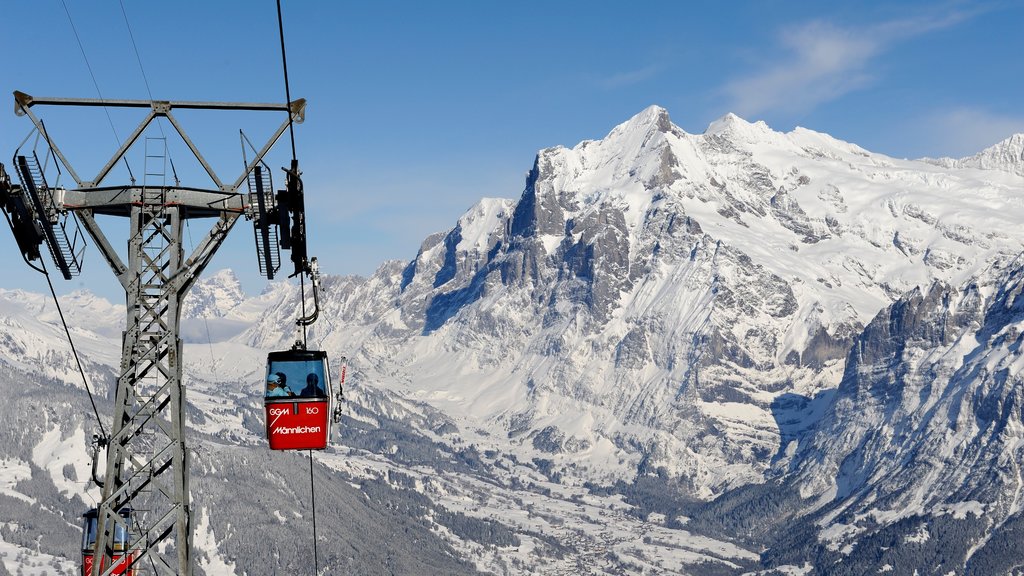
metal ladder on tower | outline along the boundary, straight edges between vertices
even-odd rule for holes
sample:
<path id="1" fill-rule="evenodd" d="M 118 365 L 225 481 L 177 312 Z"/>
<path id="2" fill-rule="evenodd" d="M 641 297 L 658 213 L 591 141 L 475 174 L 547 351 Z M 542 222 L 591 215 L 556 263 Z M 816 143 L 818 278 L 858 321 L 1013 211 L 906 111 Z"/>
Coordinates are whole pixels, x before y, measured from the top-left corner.
<path id="1" fill-rule="evenodd" d="M 142 363 L 148 367 L 135 370 L 133 387 L 137 402 L 141 405 L 153 405 L 166 401 L 168 380 L 165 367 L 166 357 L 170 350 L 166 340 L 168 325 L 166 315 L 168 308 L 166 286 L 171 255 L 175 243 L 169 233 L 167 198 L 167 172 L 168 158 L 166 137 L 145 137 L 143 179 L 141 193 L 141 219 L 136 232 L 140 237 L 136 245 L 144 255 L 142 265 L 138 271 L 139 293 L 139 305 L 135 318 L 137 329 L 137 346 L 142 352 Z M 148 516 L 161 508 L 156 500 L 168 494 L 166 489 L 147 481 L 142 482 L 135 495 L 134 520 L 144 526 L 153 522 Z M 138 429 L 142 438 L 138 447 L 147 446 L 154 459 L 163 448 L 153 429 L 139 424 Z M 143 408 L 134 417 L 140 420 L 160 416 Z M 155 494 L 154 490 L 164 494 Z"/>
<path id="2" fill-rule="evenodd" d="M 165 137 L 145 137 L 145 155 L 143 179 L 143 204 L 149 206 L 165 206 L 166 192 L 167 143 Z"/>

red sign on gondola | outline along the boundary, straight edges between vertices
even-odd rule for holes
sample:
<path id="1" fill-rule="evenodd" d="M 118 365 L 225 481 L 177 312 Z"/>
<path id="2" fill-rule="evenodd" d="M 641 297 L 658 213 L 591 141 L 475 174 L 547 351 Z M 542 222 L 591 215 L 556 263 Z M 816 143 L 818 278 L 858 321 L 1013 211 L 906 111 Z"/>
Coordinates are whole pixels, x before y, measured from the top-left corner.
<path id="1" fill-rule="evenodd" d="M 270 448 L 274 450 L 326 449 L 329 427 L 329 400 L 324 399 L 266 399 L 265 407 L 267 422 L 267 432 Z"/>
<path id="2" fill-rule="evenodd" d="M 131 565 L 134 559 L 132 554 L 129 554 L 123 563 L 117 564 L 122 555 L 113 555 L 114 569 L 111 574 L 121 576 L 131 576 L 135 574 L 135 569 L 129 570 L 127 566 Z M 91 576 L 94 563 L 94 555 L 90 553 L 83 555 L 83 576 Z M 101 565 L 101 572 L 105 569 L 105 565 Z"/>

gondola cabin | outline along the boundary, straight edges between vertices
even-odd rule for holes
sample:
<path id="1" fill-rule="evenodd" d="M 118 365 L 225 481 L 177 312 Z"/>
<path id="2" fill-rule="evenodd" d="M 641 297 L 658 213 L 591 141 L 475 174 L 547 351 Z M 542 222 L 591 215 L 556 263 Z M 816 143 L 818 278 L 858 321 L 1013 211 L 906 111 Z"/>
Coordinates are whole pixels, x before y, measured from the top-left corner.
<path id="1" fill-rule="evenodd" d="M 326 352 L 309 350 L 272 351 L 268 356 L 265 399 L 265 410 L 269 447 L 274 450 L 326 449 L 330 427 L 330 377 Z"/>
<path id="2" fill-rule="evenodd" d="M 83 515 L 82 573 L 83 576 L 91 576 L 93 568 L 98 526 L 98 509 L 91 509 Z M 133 555 L 129 550 L 130 538 L 128 530 L 122 524 L 116 524 L 114 532 L 114 550 L 113 561 L 115 566 L 112 575 L 135 576 L 135 571 L 131 566 L 134 560 Z M 124 508 L 119 513 L 126 525 L 131 525 L 131 509 Z M 101 571 L 105 569 L 105 566 L 101 566 Z M 125 556 L 123 563 L 120 560 Z"/>

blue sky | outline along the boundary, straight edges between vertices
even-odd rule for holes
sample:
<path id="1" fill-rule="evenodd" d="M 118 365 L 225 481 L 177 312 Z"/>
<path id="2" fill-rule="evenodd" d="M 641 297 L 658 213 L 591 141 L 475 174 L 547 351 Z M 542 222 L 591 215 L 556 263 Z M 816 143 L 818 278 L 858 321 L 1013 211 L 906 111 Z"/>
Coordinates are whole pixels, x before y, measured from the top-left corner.
<path id="1" fill-rule="evenodd" d="M 682 129 L 696 134 L 728 111 L 784 131 L 802 125 L 895 157 L 966 156 L 1024 129 L 1021 94 L 1024 77 L 1024 2 L 707 2 L 515 1 L 435 1 L 322 2 L 283 0 L 292 96 L 309 100 L 306 123 L 295 127 L 309 210 L 310 250 L 331 274 L 370 274 L 384 259 L 412 259 L 426 234 L 447 229 L 480 197 L 518 197 L 537 149 L 598 138 L 652 103 L 664 106 Z M 0 94 L 0 161 L 6 163 L 32 125 L 14 114 L 11 93 L 86 98 L 108 98 L 245 101 L 284 101 L 275 4 L 271 0 L 199 2 L 6 0 Z M 37 111 L 79 172 L 93 175 L 142 117 L 137 113 L 68 110 L 38 107 Z M 271 114 L 183 114 L 179 116 L 217 170 L 235 176 L 241 165 L 238 128 L 259 142 L 284 119 Z M 233 267 L 250 293 L 260 289 L 249 222 L 241 222 L 210 268 Z M 21 262 L 9 231 L 0 229 L 0 253 L 6 264 L 0 287 L 46 291 L 45 282 Z M 100 254 L 90 248 L 83 276 L 57 285 L 62 293 L 84 287 L 116 300 L 122 295 Z M 184 183 L 207 187 L 183 152 L 172 139 L 171 151 Z M 283 138 L 270 161 L 275 168 L 286 164 L 291 150 Z M 107 230 L 127 230 L 126 220 L 104 221 Z M 198 221 L 185 234 L 198 239 L 207 229 Z M 73 21 L 92 72 L 91 76 L 71 25 Z"/>

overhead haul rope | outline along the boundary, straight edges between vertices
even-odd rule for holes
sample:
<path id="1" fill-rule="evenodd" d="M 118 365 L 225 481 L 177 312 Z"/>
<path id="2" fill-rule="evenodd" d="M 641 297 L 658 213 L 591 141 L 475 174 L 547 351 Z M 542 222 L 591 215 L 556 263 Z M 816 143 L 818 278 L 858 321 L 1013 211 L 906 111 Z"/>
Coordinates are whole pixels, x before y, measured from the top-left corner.
<path id="1" fill-rule="evenodd" d="M 104 100 L 95 75 L 91 66 L 82 42 L 65 1 L 61 0 L 62 5 L 67 16 L 73 32 L 90 75 L 100 100 Z M 113 122 L 107 107 L 103 105 L 103 108 L 119 148 L 122 143 Z M 129 176 L 134 184 L 135 178 L 126 157 L 122 158 L 129 173 Z"/>
<path id="2" fill-rule="evenodd" d="M 282 61 L 287 107 L 289 132 L 292 155 L 292 169 L 296 172 L 291 176 L 298 179 L 297 166 L 297 158 L 294 133 L 288 72 L 281 4 L 281 0 L 276 1 Z M 314 562 L 314 575 L 319 573 L 317 538 L 315 493 L 315 487 L 313 471 L 314 460 L 311 448 L 309 454 L 313 540 Z M 305 289 L 304 276 L 300 274 L 301 302 L 302 316 L 305 317 Z M 307 328 L 303 323 L 302 328 L 302 337 L 303 349 L 307 345 Z"/>
<path id="3" fill-rule="evenodd" d="M 281 0 L 277 0 L 277 11 L 279 27 L 279 32 L 286 97 L 286 104 L 288 107 L 289 127 L 292 155 L 292 160 L 296 162 L 296 151 L 292 116 L 290 107 L 291 103 L 286 54 L 281 4 Z"/>
<path id="4" fill-rule="evenodd" d="M 71 334 L 49 274 L 46 268 L 45 259 L 40 258 L 44 275 L 46 279 L 53 298 L 61 321 L 84 385 L 89 397 L 96 420 L 101 432 L 99 441 L 102 445 L 106 445 L 108 437 L 99 414 L 95 400 L 90 386 Z"/>
<path id="5" fill-rule="evenodd" d="M 141 58 L 126 11 L 123 0 L 120 0 L 120 6 L 129 36 L 140 70 L 147 92 L 151 101 L 154 100 Z M 165 149 L 172 171 L 176 184 L 180 183 L 175 168 L 172 155 L 165 145 Z M 162 118 L 158 116 L 157 123 L 161 136 L 166 141 L 166 136 L 164 132 Z"/>
<path id="6" fill-rule="evenodd" d="M 102 423 L 93 394 L 68 326 L 46 266 L 45 258 L 39 257 L 40 267 L 35 266 L 23 253 L 23 259 L 29 267 L 43 274 L 46 279 L 74 357 L 85 388 L 88 394 L 93 411 L 100 431 L 99 442 L 101 446 L 105 446 L 109 438 Z M 42 133 L 51 152 L 53 148 L 44 124 Z M 13 230 L 13 223 L 5 211 L 4 215 Z M 26 142 L 32 133 L 23 140 L 22 145 Z"/>

